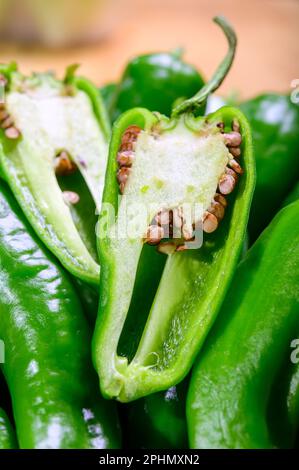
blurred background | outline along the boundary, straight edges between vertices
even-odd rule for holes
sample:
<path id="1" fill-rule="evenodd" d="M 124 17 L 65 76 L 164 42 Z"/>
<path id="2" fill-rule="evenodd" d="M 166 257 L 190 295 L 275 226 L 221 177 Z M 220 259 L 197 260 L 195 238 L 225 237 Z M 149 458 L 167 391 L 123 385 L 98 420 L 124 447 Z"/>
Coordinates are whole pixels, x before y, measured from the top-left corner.
<path id="1" fill-rule="evenodd" d="M 56 70 L 61 77 L 66 66 L 71 63 L 81 63 L 81 71 L 99 85 L 118 79 L 125 64 L 131 57 L 139 53 L 169 50 L 179 46 L 185 48 L 185 58 L 200 69 L 205 77 L 209 78 L 226 51 L 226 43 L 218 27 L 212 23 L 212 16 L 223 13 L 233 24 L 239 37 L 239 45 L 235 62 L 231 72 L 220 89 L 220 94 L 226 95 L 232 91 L 239 93 L 241 98 L 246 98 L 263 91 L 289 92 L 291 80 L 299 77 L 299 0 L 251 0 L 247 2 L 234 0 L 0 0 L 0 62 L 16 60 L 24 72 L 48 70 Z"/>

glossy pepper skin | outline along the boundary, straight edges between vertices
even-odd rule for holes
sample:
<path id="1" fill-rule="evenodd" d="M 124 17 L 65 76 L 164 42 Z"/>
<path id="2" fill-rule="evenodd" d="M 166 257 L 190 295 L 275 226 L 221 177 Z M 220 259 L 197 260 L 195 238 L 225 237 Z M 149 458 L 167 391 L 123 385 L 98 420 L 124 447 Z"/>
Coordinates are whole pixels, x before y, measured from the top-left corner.
<path id="1" fill-rule="evenodd" d="M 174 102 L 179 98 L 189 98 L 202 88 L 204 84 L 203 78 L 193 66 L 183 61 L 181 57 L 181 51 L 178 50 L 171 53 L 156 53 L 137 56 L 128 63 L 126 67 L 120 82 L 116 87 L 114 97 L 110 102 L 109 110 L 113 121 L 124 112 L 132 108 L 141 106 L 153 111 L 158 111 L 165 115 L 170 116 Z"/>
<path id="2" fill-rule="evenodd" d="M 68 277 L 62 269 L 51 257 L 32 232 L 21 213 L 9 190 L 2 184 L 0 190 L 0 237 L 1 277 L 0 292 L 0 337 L 4 341 L 6 354 L 3 370 L 10 391 L 19 444 L 21 448 L 107 448 L 119 446 L 118 428 L 114 407 L 99 398 L 95 377 L 90 360 L 90 335 L 80 304 Z"/>
<path id="3" fill-rule="evenodd" d="M 8 417 L 4 410 L 0 407 L 0 450 L 3 449 L 15 449 L 18 447 L 15 432 L 13 429 Z"/>
<path id="4" fill-rule="evenodd" d="M 100 300 L 99 313 L 93 340 L 93 356 L 95 366 L 99 374 L 102 393 L 107 397 L 126 402 L 170 387 L 182 380 L 189 370 L 196 354 L 200 348 L 217 314 L 232 276 L 241 250 L 254 184 L 255 174 L 250 129 L 245 116 L 236 109 L 228 107 L 204 118 L 195 118 L 190 111 L 207 99 L 207 94 L 219 86 L 233 59 L 234 48 L 231 48 L 228 56 L 207 86 L 192 99 L 180 104 L 174 111 L 173 120 L 158 116 L 145 109 L 134 109 L 126 113 L 115 123 L 111 143 L 103 202 L 118 211 L 119 195 L 116 179 L 117 165 L 116 158 L 123 132 L 130 126 L 135 125 L 142 129 L 148 130 L 161 121 L 166 122 L 166 128 L 175 128 L 176 118 L 185 120 L 189 130 L 197 129 L 202 125 L 213 126 L 222 121 L 229 127 L 235 118 L 239 121 L 243 138 L 242 149 L 242 160 L 245 170 L 238 184 L 238 194 L 235 200 L 230 200 L 228 212 L 219 230 L 209 236 L 200 249 L 169 255 L 141 338 L 133 355 L 119 354 L 118 345 L 130 305 L 131 297 L 134 290 L 138 261 L 142 247 L 141 239 L 122 241 L 122 245 L 108 236 L 99 238 L 100 261 L 103 268 L 103 276 L 100 286 Z M 154 363 L 157 356 L 162 363 L 156 368 Z M 232 33 L 231 41 L 235 47 L 235 37 Z M 106 218 L 103 211 L 100 221 Z M 177 333 L 178 324 L 180 333 Z"/>
<path id="5" fill-rule="evenodd" d="M 293 338 L 298 338 L 299 331 L 298 312 L 299 302 L 297 288 L 299 281 L 299 234 L 298 230 L 299 202 L 297 201 L 280 211 L 261 236 L 248 252 L 236 271 L 234 280 L 221 310 L 218 323 L 211 336 L 193 371 L 187 402 L 187 413 L 190 447 L 196 448 L 271 448 L 275 446 L 267 420 L 268 406 L 272 386 L 278 372 L 286 360 L 290 359 L 290 343 Z M 292 445 L 291 437 L 288 446 Z"/>
<path id="6" fill-rule="evenodd" d="M 251 126 L 256 159 L 257 175 L 256 185 L 249 222 L 250 241 L 253 242 L 267 225 L 280 207 L 282 201 L 287 195 L 299 177 L 299 106 L 291 102 L 290 96 L 275 94 L 264 94 L 241 104 L 240 108 L 244 113 L 249 121 Z"/>
<path id="7" fill-rule="evenodd" d="M 96 87 L 85 78 L 75 76 L 75 67 L 69 67 L 63 81 L 57 79 L 51 74 L 34 74 L 30 77 L 23 76 L 11 65 L 0 67 L 0 73 L 6 78 L 5 102 L 1 107 L 1 114 L 8 112 L 15 121 L 15 126 L 21 125 L 18 139 L 9 138 L 5 129 L 0 129 L 0 173 L 9 185 L 28 220 L 40 238 L 69 272 L 83 281 L 98 285 L 100 272 L 95 245 L 95 209 L 100 209 L 108 149 L 110 126 L 104 105 Z M 69 157 L 75 168 L 75 173 L 60 175 L 55 166 L 62 151 L 75 153 Z M 22 120 L 22 116 L 30 108 L 32 120 Z M 82 104 L 80 109 L 87 116 L 75 114 L 78 103 Z M 71 194 L 80 199 L 70 203 L 66 196 Z M 93 151 L 90 156 L 84 149 L 91 147 Z M 88 130 L 91 137 L 87 142 L 85 134 Z M 92 144 L 96 138 L 99 145 Z M 53 108 L 57 111 L 53 116 Z"/>

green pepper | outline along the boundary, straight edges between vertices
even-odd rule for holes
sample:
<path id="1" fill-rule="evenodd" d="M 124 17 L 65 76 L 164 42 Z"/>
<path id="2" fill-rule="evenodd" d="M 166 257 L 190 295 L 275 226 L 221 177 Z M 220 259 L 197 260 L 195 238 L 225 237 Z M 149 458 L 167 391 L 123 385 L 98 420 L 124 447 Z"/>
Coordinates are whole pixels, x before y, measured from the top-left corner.
<path id="1" fill-rule="evenodd" d="M 299 149 L 299 106 L 291 102 L 290 97 L 286 95 L 270 94 L 264 94 L 241 104 L 240 108 L 249 120 L 252 130 L 257 169 L 257 180 L 249 223 L 249 232 L 252 243 L 268 224 L 281 205 L 282 201 L 286 196 L 299 177 L 299 167 L 298 163 Z"/>
<path id="2" fill-rule="evenodd" d="M 192 111 L 206 101 L 207 95 L 219 86 L 232 63 L 236 44 L 235 34 L 223 18 L 217 18 L 216 22 L 222 26 L 229 41 L 229 52 L 209 83 L 194 97 L 178 105 L 174 110 L 171 119 L 142 108 L 137 108 L 127 112 L 115 123 L 111 141 L 103 200 L 103 208 L 99 222 L 99 252 L 103 274 L 100 286 L 100 305 L 93 342 L 94 364 L 99 374 L 102 393 L 107 397 L 114 397 L 121 401 L 130 401 L 148 394 L 169 388 L 185 377 L 216 316 L 233 273 L 242 246 L 254 184 L 254 169 L 250 129 L 246 119 L 239 110 L 228 107 L 206 117 L 194 117 Z M 133 354 L 124 354 L 118 346 L 126 322 L 134 289 L 138 281 L 138 266 L 144 243 L 156 244 L 160 252 L 169 254 L 164 270 L 141 337 Z M 225 166 L 230 163 L 241 173 L 241 168 L 230 152 L 241 155 L 245 170 L 238 183 L 237 197 L 230 200 L 224 221 L 213 234 L 223 216 L 227 201 L 222 194 L 215 193 L 217 188 L 228 195 L 236 184 L 236 173 Z M 196 249 L 201 243 L 202 230 L 209 233 L 200 249 Z M 119 186 L 125 197 L 119 197 L 119 189 L 116 179 L 117 170 Z M 185 207 L 193 212 L 189 218 Z M 129 175 L 127 184 L 123 174 Z"/>
<path id="3" fill-rule="evenodd" d="M 8 417 L 4 410 L 0 407 L 0 449 L 15 449 L 18 447 L 14 430 L 13 429 Z"/>
<path id="4" fill-rule="evenodd" d="M 171 114 L 173 104 L 179 98 L 189 98 L 205 85 L 203 78 L 193 66 L 183 61 L 181 56 L 182 50 L 176 50 L 170 53 L 155 53 L 137 56 L 128 63 L 124 71 L 120 82 L 114 91 L 114 97 L 110 99 L 109 108 L 110 115 L 113 121 L 117 118 L 124 112 L 132 108 L 142 106 L 151 111 L 158 111 L 168 116 Z M 107 91 L 111 92 L 112 88 L 103 90 L 106 97 Z M 204 110 L 204 103 L 201 109 Z"/>
<path id="5" fill-rule="evenodd" d="M 2 182 L 0 189 L 0 247 L 1 269 L 0 298 L 0 337 L 5 345 L 5 359 L 3 370 L 10 391 L 19 444 L 21 448 L 96 448 L 119 447 L 117 420 L 114 407 L 100 398 L 97 390 L 96 375 L 92 368 L 90 354 L 90 333 L 82 312 L 79 301 L 68 277 L 61 267 L 55 262 L 32 232 L 8 190 Z"/>
<path id="6" fill-rule="evenodd" d="M 188 447 L 187 438 L 187 429 L 185 411 L 185 401 L 188 383 L 185 379 L 181 384 L 169 388 L 166 392 L 162 392 L 150 395 L 128 405 L 127 415 L 125 423 L 125 434 L 128 438 L 126 443 L 129 448 L 164 449 L 168 449 L 172 448 L 181 449 Z"/>
<path id="7" fill-rule="evenodd" d="M 100 209 L 106 164 L 110 129 L 103 104 L 97 89 L 88 80 L 74 76 L 75 70 L 74 66 L 68 68 L 64 81 L 60 81 L 51 74 L 34 74 L 30 77 L 25 77 L 12 67 L 1 66 L 1 72 L 6 82 L 5 101 L 0 110 L 0 167 L 3 178 L 7 181 L 27 218 L 41 239 L 71 273 L 84 281 L 96 284 L 99 282 L 99 268 L 95 245 L 95 208 Z"/>
<path id="8" fill-rule="evenodd" d="M 298 230 L 299 200 L 280 211 L 261 236 L 248 252 L 244 260 L 240 263 L 231 286 L 220 313 L 219 320 L 194 368 L 187 403 L 187 415 L 190 444 L 192 448 L 272 448 L 274 444 L 267 418 L 269 400 L 273 383 L 286 360 L 290 360 L 290 346 L 292 338 L 298 338 L 299 331 L 298 314 L 299 302 L 297 288 L 299 281 L 299 235 Z M 291 436 L 287 446 L 293 445 Z"/>

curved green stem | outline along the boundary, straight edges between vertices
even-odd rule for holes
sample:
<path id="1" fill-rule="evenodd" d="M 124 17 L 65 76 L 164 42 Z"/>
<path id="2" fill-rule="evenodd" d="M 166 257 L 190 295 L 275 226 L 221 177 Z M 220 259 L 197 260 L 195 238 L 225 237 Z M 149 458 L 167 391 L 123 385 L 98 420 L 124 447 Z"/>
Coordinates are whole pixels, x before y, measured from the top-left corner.
<path id="1" fill-rule="evenodd" d="M 210 81 L 197 93 L 191 98 L 186 100 L 175 107 L 172 114 L 173 117 L 186 112 L 190 112 L 201 106 L 206 100 L 209 94 L 216 90 L 221 84 L 231 67 L 234 58 L 237 42 L 237 37 L 232 27 L 224 17 L 220 16 L 217 16 L 212 20 L 221 27 L 228 41 L 229 49 L 224 59 L 219 66 Z"/>

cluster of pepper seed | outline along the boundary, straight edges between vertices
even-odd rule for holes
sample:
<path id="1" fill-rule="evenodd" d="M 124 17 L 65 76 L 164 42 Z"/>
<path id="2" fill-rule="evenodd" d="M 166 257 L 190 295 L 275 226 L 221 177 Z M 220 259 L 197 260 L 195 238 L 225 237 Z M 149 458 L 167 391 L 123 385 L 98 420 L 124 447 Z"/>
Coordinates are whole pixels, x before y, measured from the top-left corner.
<path id="1" fill-rule="evenodd" d="M 225 172 L 220 178 L 218 184 L 218 190 L 215 194 L 209 208 L 204 213 L 200 225 L 201 229 L 207 233 L 211 233 L 216 230 L 220 222 L 224 217 L 227 203 L 225 196 L 232 192 L 237 182 L 238 178 L 243 172 L 238 160 L 241 155 L 241 149 L 242 137 L 240 131 L 240 126 L 236 119 L 232 121 L 232 132 L 224 132 L 225 126 L 224 122 L 219 122 L 217 126 L 223 136 L 225 144 L 229 150 L 229 159 Z M 169 254 L 175 251 L 184 251 L 188 248 L 185 242 L 193 241 L 195 237 L 195 233 L 196 223 L 191 223 L 185 219 L 182 207 L 160 211 L 154 218 L 149 226 L 143 242 L 153 245 L 157 245 L 158 252 Z M 125 186 L 131 171 L 131 167 L 134 159 L 135 147 L 138 136 L 142 129 L 137 126 L 129 126 L 123 134 L 117 156 L 118 170 L 117 175 L 120 191 L 123 194 Z M 171 240 L 162 242 L 163 237 Z M 172 241 L 175 237 L 177 241 Z"/>
<path id="2" fill-rule="evenodd" d="M 224 139 L 225 144 L 229 150 L 229 159 L 225 172 L 220 178 L 218 184 L 218 190 L 213 199 L 210 206 L 203 216 L 203 231 L 207 233 L 211 233 L 217 229 L 220 222 L 223 219 L 227 202 L 224 196 L 230 194 L 234 189 L 239 177 L 243 172 L 242 168 L 237 160 L 241 155 L 241 149 L 242 137 L 240 131 L 240 126 L 237 120 L 234 119 L 231 126 L 232 131 L 227 133 L 224 132 L 225 126 L 224 122 L 219 122 L 217 125 L 220 129 Z"/>
<path id="3" fill-rule="evenodd" d="M 54 168 L 56 176 L 67 176 L 72 174 L 76 172 L 78 168 L 71 158 L 69 153 L 65 150 L 59 151 L 54 160 Z M 75 192 L 71 191 L 63 191 L 63 196 L 65 203 L 69 205 L 73 205 L 78 203 L 80 199 L 79 195 Z"/>
<path id="4" fill-rule="evenodd" d="M 121 141 L 120 147 L 117 156 L 117 161 L 119 168 L 117 174 L 117 178 L 121 194 L 123 194 L 126 183 L 130 173 L 134 157 L 135 146 L 138 136 L 141 131 L 140 127 L 133 125 L 128 127 L 122 136 Z"/>
<path id="5" fill-rule="evenodd" d="M 243 170 L 237 160 L 241 156 L 241 151 L 240 146 L 242 142 L 242 137 L 240 133 L 240 126 L 237 120 L 233 120 L 232 125 L 232 132 L 226 133 L 224 131 L 224 127 L 225 127 L 223 122 L 218 123 L 218 126 L 221 130 L 225 143 L 229 150 L 229 159 L 228 166 L 225 173 L 221 177 L 218 184 L 219 190 L 222 194 L 226 195 L 232 192 L 235 186 L 238 179 L 238 175 L 242 174 Z"/>
<path id="6" fill-rule="evenodd" d="M 21 133 L 17 128 L 14 123 L 14 121 L 12 117 L 8 112 L 6 108 L 6 106 L 4 102 L 0 102 L 0 126 L 3 130 L 4 128 L 5 136 L 9 139 L 13 139 L 11 140 L 18 139 L 21 135 Z M 0 84 L 4 89 L 4 91 L 7 84 L 7 80 L 5 76 L 1 74 L 0 75 Z"/>

